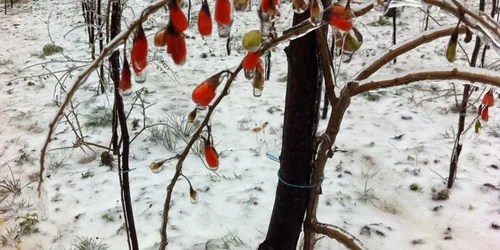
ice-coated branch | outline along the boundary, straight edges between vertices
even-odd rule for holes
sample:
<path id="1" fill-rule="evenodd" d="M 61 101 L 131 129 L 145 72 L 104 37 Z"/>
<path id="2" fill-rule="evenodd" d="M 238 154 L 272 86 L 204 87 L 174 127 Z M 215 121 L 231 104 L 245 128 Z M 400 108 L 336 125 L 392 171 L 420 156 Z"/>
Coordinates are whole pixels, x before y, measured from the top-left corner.
<path id="1" fill-rule="evenodd" d="M 99 66 L 114 49 L 123 43 L 134 30 L 143 22 L 148 18 L 150 14 L 154 13 L 168 3 L 170 0 L 162 0 L 150 5 L 139 18 L 132 22 L 127 29 L 118 35 L 105 46 L 102 52 L 83 72 L 79 74 L 70 90 L 67 92 L 66 97 L 55 116 L 49 125 L 49 131 L 46 139 L 41 151 L 39 178 L 39 183 L 37 189 L 39 197 L 41 194 L 43 179 L 43 173 L 45 169 L 45 156 L 53 134 L 59 121 L 63 115 L 64 111 L 82 83 L 86 80 L 91 73 L 99 67 Z"/>
<path id="2" fill-rule="evenodd" d="M 358 86 L 348 93 L 353 96 L 369 91 L 409 84 L 413 82 L 427 80 L 463 80 L 471 82 L 478 82 L 495 86 L 500 88 L 500 72 L 482 69 L 466 67 L 446 67 L 438 70 L 432 69 L 426 69 L 418 71 L 387 76 L 385 79 L 360 81 Z"/>
<path id="3" fill-rule="evenodd" d="M 390 47 L 386 52 L 381 54 L 377 57 L 367 64 L 369 66 L 364 67 L 358 75 L 353 78 L 357 81 L 366 79 L 381 68 L 383 66 L 391 61 L 398 56 L 412 50 L 416 47 L 443 37 L 450 36 L 456 29 L 456 25 L 451 25 L 449 26 L 444 26 L 440 28 L 434 30 L 430 30 L 423 33 L 400 44 L 395 45 Z M 458 33 L 465 33 L 466 28 L 464 24 L 458 27 Z"/>

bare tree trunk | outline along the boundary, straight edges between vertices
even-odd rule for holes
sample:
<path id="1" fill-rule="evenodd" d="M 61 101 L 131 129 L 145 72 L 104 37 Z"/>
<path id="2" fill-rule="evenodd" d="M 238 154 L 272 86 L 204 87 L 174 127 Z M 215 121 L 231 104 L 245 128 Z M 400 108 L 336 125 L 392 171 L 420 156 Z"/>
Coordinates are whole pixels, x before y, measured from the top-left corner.
<path id="1" fill-rule="evenodd" d="M 280 159 L 281 163 L 279 175 L 281 179 L 278 183 L 273 211 L 265 241 L 259 246 L 259 250 L 295 250 L 301 230 L 308 198 L 309 189 L 290 186 L 289 184 L 301 186 L 308 186 L 314 158 L 314 140 L 319 119 L 319 109 L 322 80 L 316 50 L 316 34 L 312 32 L 302 38 L 291 41 L 289 46 L 285 50 L 288 61 L 288 73 L 283 134 L 283 144 Z M 293 25 L 297 24 L 309 17 L 309 11 L 302 14 L 294 14 Z"/>

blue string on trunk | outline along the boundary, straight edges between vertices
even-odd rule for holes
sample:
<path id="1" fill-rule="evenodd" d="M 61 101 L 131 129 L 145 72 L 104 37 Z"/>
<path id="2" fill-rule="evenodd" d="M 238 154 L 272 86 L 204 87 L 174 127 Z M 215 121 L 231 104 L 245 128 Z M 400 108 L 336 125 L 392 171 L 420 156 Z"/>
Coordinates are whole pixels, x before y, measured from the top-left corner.
<path id="1" fill-rule="evenodd" d="M 324 180 L 324 176 L 322 176 L 318 183 L 309 185 L 298 185 L 289 183 L 283 180 L 280 175 L 280 171 L 278 169 L 277 174 L 279 181 L 288 186 L 296 188 L 306 189 L 310 189 L 315 188 L 321 185 Z"/>

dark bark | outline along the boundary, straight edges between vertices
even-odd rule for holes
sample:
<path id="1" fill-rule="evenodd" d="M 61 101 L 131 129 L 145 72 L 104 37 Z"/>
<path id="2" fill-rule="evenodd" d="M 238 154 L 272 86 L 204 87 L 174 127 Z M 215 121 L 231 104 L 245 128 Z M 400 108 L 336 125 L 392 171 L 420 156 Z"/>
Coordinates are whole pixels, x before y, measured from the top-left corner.
<path id="1" fill-rule="evenodd" d="M 188 22 L 188 26 L 190 26 L 191 12 L 191 4 L 192 6 L 191 0 L 189 0 L 188 5 L 188 16 L 187 18 Z"/>
<path id="2" fill-rule="evenodd" d="M 312 32 L 301 38 L 293 40 L 285 50 L 288 61 L 288 72 L 283 133 L 283 144 L 280 159 L 280 176 L 285 182 L 297 185 L 309 185 L 311 171 L 314 157 L 314 142 L 319 116 L 319 107 L 321 92 L 321 78 L 316 50 L 316 34 Z M 259 246 L 259 250 L 295 250 L 301 230 L 308 199 L 309 189 L 291 187 L 278 180 L 278 184 L 273 211 L 265 241 Z M 293 20 L 294 26 L 309 17 L 309 11 L 300 15 L 295 14 Z"/>
<path id="3" fill-rule="evenodd" d="M 265 79 L 267 82 L 270 78 L 271 70 L 271 51 L 269 51 L 267 55 L 265 57 L 265 63 L 266 67 L 265 74 Z"/>
<path id="4" fill-rule="evenodd" d="M 88 11 L 90 19 L 89 23 L 91 27 L 90 26 L 89 42 L 91 46 L 92 50 L 92 56 L 94 61 L 95 59 L 95 25 L 94 21 L 95 13 L 95 3 L 94 1 L 90 1 L 89 3 L 88 1 Z"/>
<path id="5" fill-rule="evenodd" d="M 430 15 L 430 8 L 428 7 L 426 12 L 426 16 L 425 23 L 424 31 L 427 31 L 429 23 Z"/>
<path id="6" fill-rule="evenodd" d="M 97 26 L 100 27 L 99 32 L 99 48 L 101 54 L 104 47 L 103 28 L 103 24 L 101 14 L 101 0 L 97 0 Z M 99 70 L 100 83 L 101 93 L 105 93 L 104 78 L 104 64 L 101 64 Z"/>
<path id="7" fill-rule="evenodd" d="M 128 174 L 130 170 L 129 165 L 129 147 L 130 143 L 127 125 L 126 120 L 126 115 L 124 109 L 123 98 L 119 93 L 118 88 L 115 88 L 115 98 L 116 108 L 120 125 L 122 142 L 123 148 L 121 154 L 121 158 L 122 170 L 120 174 L 122 178 L 122 188 L 126 218 L 126 221 L 130 239 L 130 242 L 133 250 L 139 250 L 137 236 L 136 232 L 133 212 L 131 195 L 130 193 L 129 176 Z"/>
<path id="8" fill-rule="evenodd" d="M 110 40 L 112 40 L 116 35 L 120 33 L 121 29 L 120 23 L 121 17 L 121 6 L 119 2 L 113 2 L 111 10 L 112 12 L 111 16 L 110 31 Z M 119 88 L 118 87 L 120 80 L 120 70 L 119 55 L 119 51 L 117 50 L 112 53 L 110 60 L 111 78 L 114 84 L 115 88 Z M 116 104 L 113 107 L 113 114 L 112 135 L 111 142 L 113 151 L 116 153 L 118 149 L 118 133 L 117 135 L 118 122 L 116 108 Z"/>
<path id="9" fill-rule="evenodd" d="M 489 45 L 485 45 L 483 48 L 483 50 L 481 60 L 481 68 L 484 68 L 485 64 L 486 53 L 489 49 L 490 47 Z M 497 1 L 499 0 L 493 0 L 492 3 L 492 7 L 490 16 L 493 18 L 494 18 L 497 11 L 498 11 L 497 6 Z"/>
<path id="10" fill-rule="evenodd" d="M 91 33 L 90 16 L 90 12 L 88 4 L 88 2 L 84 1 L 82 1 L 82 7 L 84 10 L 84 18 L 87 25 L 87 29 L 88 35 L 89 44 L 91 44 Z"/>
<path id="11" fill-rule="evenodd" d="M 130 190 L 129 177 L 128 172 L 130 171 L 129 164 L 129 137 L 124 108 L 123 99 L 118 90 L 118 86 L 120 81 L 119 51 L 117 50 L 110 56 L 111 70 L 111 76 L 115 86 L 114 91 L 115 101 L 113 111 L 113 134 L 112 136 L 113 148 L 116 154 L 118 147 L 118 142 L 117 127 L 119 122 L 121 133 L 121 139 L 123 147 L 121 154 L 121 170 L 119 174 L 121 182 L 121 188 L 125 217 L 125 221 L 127 228 L 127 232 L 129 239 L 129 247 L 134 250 L 138 250 L 139 249 L 137 236 L 135 226 Z M 121 6 L 120 1 L 112 2 L 112 9 L 110 31 L 112 40 L 121 30 L 120 26 L 121 14 Z"/>
<path id="12" fill-rule="evenodd" d="M 325 89 L 322 112 L 321 117 L 321 119 L 326 119 L 328 114 L 328 108 L 330 105 L 328 98 L 328 95 Z M 334 61 L 335 53 L 336 40 L 336 36 L 334 32 L 332 32 L 332 40 L 329 53 L 329 59 L 332 63 Z M 335 70 L 333 66 L 334 73 L 335 75 Z"/>
<path id="13" fill-rule="evenodd" d="M 327 114 L 329 105 L 328 95 L 326 91 L 325 90 L 324 97 L 323 102 L 324 100 L 322 112 L 321 119 L 325 119 L 327 118 Z"/>
<path id="14" fill-rule="evenodd" d="M 231 51 L 230 43 L 231 41 L 231 37 L 230 35 L 227 39 L 226 44 L 226 50 L 228 54 L 228 56 L 230 55 Z"/>
<path id="15" fill-rule="evenodd" d="M 396 31 L 397 23 L 396 25 L 397 10 L 396 8 L 392 8 L 393 16 L 392 15 L 393 27 L 393 35 L 392 39 L 393 40 L 392 42 L 394 46 L 396 43 Z M 395 65 L 396 61 L 396 58 L 394 58 L 393 62 Z"/>

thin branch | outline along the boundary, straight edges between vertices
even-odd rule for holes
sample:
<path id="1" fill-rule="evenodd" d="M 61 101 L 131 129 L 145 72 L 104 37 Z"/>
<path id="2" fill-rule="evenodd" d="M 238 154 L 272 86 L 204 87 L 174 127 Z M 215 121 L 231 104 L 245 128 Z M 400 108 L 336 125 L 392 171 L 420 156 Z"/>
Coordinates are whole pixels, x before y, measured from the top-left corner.
<path id="1" fill-rule="evenodd" d="M 163 218 L 161 230 L 161 238 L 160 249 L 165 249 L 168 243 L 167 238 L 167 225 L 169 217 L 170 204 L 172 196 L 173 189 L 182 171 L 183 163 L 190 151 L 192 146 L 198 139 L 202 132 L 204 128 L 208 123 L 212 114 L 217 106 L 221 101 L 228 93 L 229 88 L 236 77 L 242 69 L 241 63 L 236 70 L 232 72 L 225 85 L 221 93 L 215 101 L 209 108 L 207 114 L 197 131 L 192 135 L 191 140 L 187 144 L 183 152 L 179 155 L 179 159 L 176 166 L 176 170 L 174 175 L 170 183 L 167 188 L 167 194 L 164 205 L 163 214 Z"/>
<path id="2" fill-rule="evenodd" d="M 338 100 L 335 94 L 335 84 L 332 72 L 332 67 L 329 53 L 328 43 L 325 34 L 322 29 L 319 29 L 315 31 L 316 33 L 317 39 L 317 44 L 319 51 L 320 62 L 323 74 L 325 81 L 325 90 L 329 99 L 330 103 L 334 103 Z"/>
<path id="3" fill-rule="evenodd" d="M 307 226 L 315 232 L 321 234 L 328 236 L 328 237 L 336 240 L 347 248 L 353 250 L 360 250 L 367 248 L 362 244 L 360 240 L 356 238 L 356 237 L 345 230 L 336 226 L 322 223 L 314 223 Z"/>
<path id="4" fill-rule="evenodd" d="M 428 102 L 445 97 L 454 96 L 456 98 L 457 96 L 461 96 L 463 94 L 449 93 L 447 91 L 447 93 L 440 95 L 427 98 L 424 99 L 419 101 L 412 107 L 410 108 L 414 108 L 419 106 L 423 104 L 421 103 Z"/>
<path id="5" fill-rule="evenodd" d="M 358 81 L 366 79 L 381 68 L 383 66 L 391 61 L 398 56 L 402 54 L 412 50 L 416 47 L 443 37 L 449 36 L 456 31 L 456 25 L 449 25 L 435 30 L 431 30 L 424 32 L 420 35 L 412 39 L 406 41 L 398 45 L 392 46 L 388 49 L 386 53 L 381 55 L 370 62 L 367 67 L 364 67 L 363 69 L 354 79 Z M 466 28 L 465 25 L 461 25 L 458 29 L 458 33 L 465 33 Z"/>
<path id="6" fill-rule="evenodd" d="M 489 84 L 500 88 L 500 72 L 494 72 L 482 69 L 472 69 L 468 67 L 448 67 L 437 70 L 429 69 L 415 72 L 392 75 L 387 79 L 364 81 L 359 82 L 359 86 L 355 87 L 349 94 L 353 96 L 369 91 L 392 87 L 407 84 L 418 81 L 429 80 L 452 80 L 450 79 L 465 80 L 471 82 L 480 82 L 484 84 Z"/>

